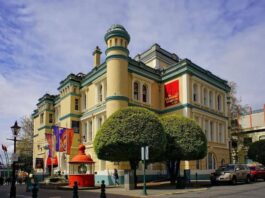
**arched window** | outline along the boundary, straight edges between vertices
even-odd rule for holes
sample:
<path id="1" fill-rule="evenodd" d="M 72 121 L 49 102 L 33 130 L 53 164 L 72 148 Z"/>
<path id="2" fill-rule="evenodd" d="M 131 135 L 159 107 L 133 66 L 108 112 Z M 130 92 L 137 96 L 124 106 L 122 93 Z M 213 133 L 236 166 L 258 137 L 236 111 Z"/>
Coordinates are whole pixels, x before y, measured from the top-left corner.
<path id="1" fill-rule="evenodd" d="M 213 94 L 210 90 L 209 95 L 209 107 L 212 108 L 213 108 Z"/>
<path id="2" fill-rule="evenodd" d="M 142 98 L 143 102 L 147 103 L 148 101 L 148 89 L 147 85 L 144 84 L 142 87 Z"/>
<path id="3" fill-rule="evenodd" d="M 197 84 L 193 84 L 193 100 L 194 102 L 198 102 L 198 88 Z"/>
<path id="4" fill-rule="evenodd" d="M 216 169 L 216 160 L 214 155 L 212 154 L 214 153 L 208 153 L 207 158 L 207 163 L 208 167 L 206 168 L 211 169 Z"/>
<path id="5" fill-rule="evenodd" d="M 217 107 L 218 111 L 222 111 L 222 99 L 221 95 L 218 95 L 217 98 Z"/>
<path id="6" fill-rule="evenodd" d="M 208 89 L 204 88 L 203 95 L 203 103 L 206 107 L 208 104 L 208 97 L 207 90 Z"/>
<path id="7" fill-rule="evenodd" d="M 138 82 L 134 82 L 133 87 L 133 91 L 134 97 L 133 95 L 134 99 L 135 100 L 139 100 L 139 83 Z"/>
<path id="8" fill-rule="evenodd" d="M 224 166 L 225 164 L 225 159 L 222 159 L 221 162 L 221 166 Z"/>

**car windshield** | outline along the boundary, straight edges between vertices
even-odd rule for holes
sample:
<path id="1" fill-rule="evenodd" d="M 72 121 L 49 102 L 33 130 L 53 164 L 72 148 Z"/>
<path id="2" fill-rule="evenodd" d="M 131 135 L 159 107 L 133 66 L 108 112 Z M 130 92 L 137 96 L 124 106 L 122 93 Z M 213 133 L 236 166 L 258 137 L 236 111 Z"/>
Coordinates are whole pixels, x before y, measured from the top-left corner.
<path id="1" fill-rule="evenodd" d="M 235 166 L 233 165 L 228 165 L 220 167 L 219 167 L 217 171 L 234 171 Z"/>

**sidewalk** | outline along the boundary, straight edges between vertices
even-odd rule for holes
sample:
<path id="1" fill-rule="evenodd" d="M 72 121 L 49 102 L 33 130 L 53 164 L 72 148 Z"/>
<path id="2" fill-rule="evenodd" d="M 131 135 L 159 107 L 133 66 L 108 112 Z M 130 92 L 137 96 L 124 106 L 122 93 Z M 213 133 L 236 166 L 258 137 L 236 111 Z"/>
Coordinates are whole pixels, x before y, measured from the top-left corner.
<path id="1" fill-rule="evenodd" d="M 191 181 L 191 187 L 188 187 L 184 189 L 176 189 L 176 187 L 168 182 L 153 182 L 147 183 L 147 196 L 143 195 L 143 183 L 138 184 L 138 188 L 133 190 L 125 190 L 123 186 L 114 187 L 116 186 L 110 186 L 106 187 L 106 195 L 110 194 L 123 195 L 134 197 L 162 197 L 166 195 L 179 194 L 190 192 L 198 192 L 202 191 L 207 190 L 210 184 L 210 181 L 198 181 L 197 185 L 195 185 L 195 181 Z M 88 190 L 90 191 L 99 192 L 99 190 Z"/>

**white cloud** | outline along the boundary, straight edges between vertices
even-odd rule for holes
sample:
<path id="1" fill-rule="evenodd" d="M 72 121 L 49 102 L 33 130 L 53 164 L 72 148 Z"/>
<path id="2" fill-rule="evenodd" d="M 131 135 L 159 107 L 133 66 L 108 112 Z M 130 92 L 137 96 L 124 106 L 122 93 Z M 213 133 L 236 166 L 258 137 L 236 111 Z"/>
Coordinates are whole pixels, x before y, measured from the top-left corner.
<path id="1" fill-rule="evenodd" d="M 94 0 L 87 1 L 83 0 L 77 1 L 33 1 L 16 2 L 0 2 L 0 95 L 0 130 L 8 135 L 10 126 L 17 119 L 26 114 L 30 115 L 39 98 L 47 92 L 56 93 L 59 82 L 65 78 L 71 71 L 75 73 L 82 72 L 86 73 L 91 69 L 92 61 L 92 52 L 98 44 L 104 53 L 105 48 L 104 35 L 106 31 L 112 24 L 119 23 L 125 26 L 131 36 L 131 42 L 129 46 L 131 57 L 149 48 L 152 44 L 157 43 L 167 50 L 176 53 L 182 58 L 187 58 L 227 80 L 234 81 L 238 84 L 238 95 L 242 97 L 243 102 L 251 105 L 255 108 L 260 108 L 264 102 L 265 94 L 263 87 L 265 81 L 263 77 L 265 57 L 263 53 L 265 49 L 264 37 L 265 25 L 263 21 L 265 12 L 264 3 L 253 1 L 225 1 L 133 1 L 107 1 L 101 2 Z"/>

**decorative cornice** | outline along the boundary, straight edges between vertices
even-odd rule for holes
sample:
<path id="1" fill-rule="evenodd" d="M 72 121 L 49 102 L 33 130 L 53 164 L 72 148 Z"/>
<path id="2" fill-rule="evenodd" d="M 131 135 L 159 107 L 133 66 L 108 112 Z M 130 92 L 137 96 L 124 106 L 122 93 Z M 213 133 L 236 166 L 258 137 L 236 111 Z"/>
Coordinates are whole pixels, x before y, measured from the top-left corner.
<path id="1" fill-rule="evenodd" d="M 128 56 L 123 55 L 119 54 L 115 55 L 111 55 L 106 57 L 106 62 L 112 59 L 121 59 L 127 61 L 128 61 Z"/>
<path id="2" fill-rule="evenodd" d="M 119 50 L 125 52 L 128 56 L 129 54 L 129 50 L 127 48 L 119 46 L 114 46 L 107 48 L 105 52 L 106 56 L 107 55 L 109 51 L 115 50 Z"/>
<path id="3" fill-rule="evenodd" d="M 70 113 L 68 114 L 66 114 L 66 115 L 59 118 L 60 122 L 61 121 L 69 117 L 81 118 L 80 117 L 82 116 L 78 114 L 74 114 Z"/>
<path id="4" fill-rule="evenodd" d="M 106 62 L 105 62 L 100 65 L 101 66 L 94 67 L 94 69 L 86 75 L 84 79 L 82 80 L 81 87 L 82 88 L 90 84 L 95 80 L 106 73 Z"/>
<path id="5" fill-rule="evenodd" d="M 43 129 L 52 129 L 52 126 L 45 125 L 43 126 L 39 128 L 38 127 L 38 131 L 42 130 Z"/>
<path id="6" fill-rule="evenodd" d="M 106 99 L 106 101 L 117 100 L 127 101 L 128 103 L 129 99 L 129 98 L 125 96 L 108 96 Z"/>
<path id="7" fill-rule="evenodd" d="M 60 98 L 60 102 L 61 101 L 67 97 L 69 96 L 73 96 L 80 97 L 82 95 L 80 94 L 73 93 L 69 93 Z"/>

